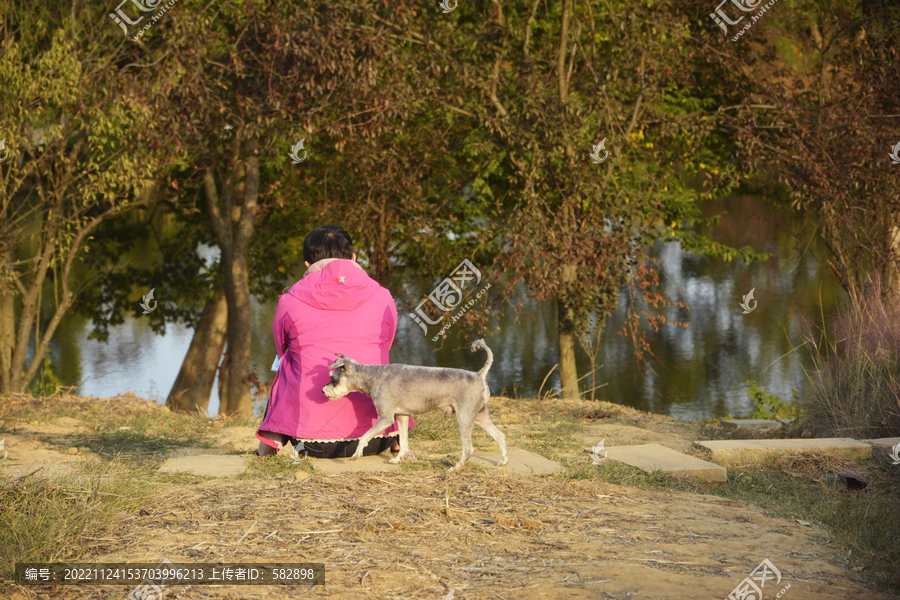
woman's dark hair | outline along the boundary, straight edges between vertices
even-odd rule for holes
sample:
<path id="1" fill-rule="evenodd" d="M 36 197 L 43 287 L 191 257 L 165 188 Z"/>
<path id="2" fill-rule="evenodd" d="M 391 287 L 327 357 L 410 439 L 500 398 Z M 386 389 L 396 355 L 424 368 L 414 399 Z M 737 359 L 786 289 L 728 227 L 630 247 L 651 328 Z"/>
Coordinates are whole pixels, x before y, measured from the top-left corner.
<path id="1" fill-rule="evenodd" d="M 311 265 L 320 260 L 329 258 L 352 259 L 354 252 L 350 235 L 342 227 L 335 225 L 327 225 L 318 227 L 305 238 L 303 246 L 304 260 Z"/>

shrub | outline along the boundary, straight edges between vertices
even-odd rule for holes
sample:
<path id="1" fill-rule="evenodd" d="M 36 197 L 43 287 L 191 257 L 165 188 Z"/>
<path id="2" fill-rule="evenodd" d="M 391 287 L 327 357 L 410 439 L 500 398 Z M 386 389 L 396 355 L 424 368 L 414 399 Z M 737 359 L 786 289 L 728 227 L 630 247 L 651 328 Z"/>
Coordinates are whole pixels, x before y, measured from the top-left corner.
<path id="1" fill-rule="evenodd" d="M 811 383 L 811 390 L 805 402 L 807 425 L 818 436 L 850 437 L 867 439 L 900 435 L 900 304 L 891 305 L 882 300 L 877 282 L 871 294 L 861 300 L 858 306 L 852 306 L 837 315 L 831 322 L 831 339 L 822 331 L 817 335 L 810 322 L 806 322 L 807 342 L 813 349 L 814 371 L 807 374 Z"/>
<path id="2" fill-rule="evenodd" d="M 795 388 L 793 391 L 793 402 L 782 400 L 780 396 L 773 395 L 758 387 L 757 382 L 753 380 L 745 381 L 750 387 L 748 393 L 750 398 L 754 400 L 754 412 L 748 417 L 751 419 L 761 419 L 794 418 L 798 417 L 798 400 Z"/>

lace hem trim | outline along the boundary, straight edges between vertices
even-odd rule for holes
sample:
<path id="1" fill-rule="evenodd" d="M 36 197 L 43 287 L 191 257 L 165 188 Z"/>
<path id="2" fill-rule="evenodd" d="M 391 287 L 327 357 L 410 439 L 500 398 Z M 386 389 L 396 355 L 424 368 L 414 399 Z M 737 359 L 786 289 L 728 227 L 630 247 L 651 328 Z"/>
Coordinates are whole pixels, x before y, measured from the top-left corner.
<path id="1" fill-rule="evenodd" d="M 333 439 L 315 439 L 295 438 L 306 443 L 306 442 L 319 443 L 326 443 L 343 442 L 356 441 L 361 438 L 355 438 Z M 392 433 L 373 436 L 373 439 L 378 438 L 384 438 L 395 437 L 399 435 L 399 432 L 392 432 Z"/>

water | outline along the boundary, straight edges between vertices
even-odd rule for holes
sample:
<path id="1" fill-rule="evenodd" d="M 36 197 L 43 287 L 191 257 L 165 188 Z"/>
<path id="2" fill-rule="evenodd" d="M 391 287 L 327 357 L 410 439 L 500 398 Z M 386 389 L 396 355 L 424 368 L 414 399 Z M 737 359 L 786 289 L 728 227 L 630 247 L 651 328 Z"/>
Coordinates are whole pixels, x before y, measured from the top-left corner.
<path id="1" fill-rule="evenodd" d="M 648 335 L 656 361 L 636 366 L 630 341 L 614 332 L 621 329 L 628 300 L 624 295 L 602 333 L 596 384 L 607 384 L 594 391 L 597 398 L 687 420 L 748 415 L 753 409 L 745 380 L 755 380 L 767 391 L 789 400 L 793 387 L 802 395 L 807 386 L 804 368 L 811 367 L 803 349 L 793 351 L 801 342 L 801 316 L 826 320 L 845 298 L 834 276 L 809 251 L 799 256 L 795 247 L 802 224 L 794 215 L 767 205 L 758 197 L 735 197 L 708 207 L 708 214 L 728 210 L 720 225 L 710 227 L 709 235 L 718 241 L 738 248 L 748 245 L 774 256 L 764 263 L 726 262 L 690 255 L 673 243 L 656 245 L 653 253 L 664 269 L 662 284 L 673 299 L 680 300 L 691 309 L 670 308 L 666 315 L 691 323 L 687 328 L 667 326 Z M 164 336 L 156 336 L 142 320 L 130 318 L 121 326 L 111 329 L 107 344 L 88 339 L 90 324 L 83 318 L 72 314 L 63 321 L 51 348 L 51 358 L 61 379 L 68 385 L 80 384 L 76 394 L 105 397 L 128 392 L 163 403 L 189 347 L 191 330 L 169 323 Z M 555 305 L 526 299 L 525 305 L 517 320 L 514 313 L 494 317 L 486 339 L 496 356 L 488 379 L 493 393 L 533 397 L 557 361 Z M 391 354 L 392 362 L 477 369 L 484 363 L 484 353 L 469 353 L 462 331 L 454 327 L 443 342 L 431 342 L 434 327 L 427 336 L 402 307 L 419 301 L 396 289 L 394 295 L 401 307 L 397 336 Z M 252 363 L 264 381 L 271 381 L 270 367 L 275 354 L 270 330 L 277 300 L 252 303 Z M 738 304 L 753 287 L 758 307 L 746 316 Z M 577 357 L 580 376 L 590 371 L 590 360 L 580 348 Z M 542 391 L 559 391 L 558 372 L 553 371 Z M 215 389 L 210 404 L 210 415 L 218 412 L 218 398 Z M 496 283 L 490 272 L 483 271 L 483 281 Z M 582 381 L 582 389 L 589 389 L 590 376 Z M 161 298 L 158 310 L 166 308 Z"/>

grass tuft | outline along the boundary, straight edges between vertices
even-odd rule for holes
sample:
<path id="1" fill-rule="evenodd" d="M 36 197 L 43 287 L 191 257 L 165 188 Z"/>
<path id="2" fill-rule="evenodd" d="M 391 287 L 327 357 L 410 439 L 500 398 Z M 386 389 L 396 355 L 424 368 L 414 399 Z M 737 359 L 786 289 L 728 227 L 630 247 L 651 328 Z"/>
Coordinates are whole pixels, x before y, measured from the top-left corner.
<path id="1" fill-rule="evenodd" d="M 116 462 L 104 461 L 95 458 L 80 463 L 71 473 L 52 479 L 41 479 L 31 476 L 0 483 L 3 487 L 0 497 L 0 579 L 12 579 L 16 562 L 47 562 L 62 561 L 82 554 L 87 541 L 85 537 L 113 523 L 121 513 L 138 509 L 153 491 L 153 485 L 132 467 Z"/>
<path id="2" fill-rule="evenodd" d="M 815 362 L 815 373 L 809 374 L 811 390 L 805 403 L 806 424 L 818 437 L 852 437 L 858 439 L 870 439 L 900 435 L 900 304 L 892 305 L 883 301 L 876 281 L 872 294 L 862 299 L 859 306 L 852 306 L 834 318 L 831 325 L 832 339 L 826 336 L 821 328 L 817 333 L 811 323 L 807 322 L 807 342 L 813 349 L 812 355 Z"/>

